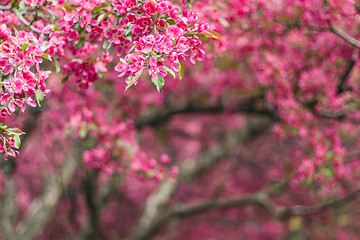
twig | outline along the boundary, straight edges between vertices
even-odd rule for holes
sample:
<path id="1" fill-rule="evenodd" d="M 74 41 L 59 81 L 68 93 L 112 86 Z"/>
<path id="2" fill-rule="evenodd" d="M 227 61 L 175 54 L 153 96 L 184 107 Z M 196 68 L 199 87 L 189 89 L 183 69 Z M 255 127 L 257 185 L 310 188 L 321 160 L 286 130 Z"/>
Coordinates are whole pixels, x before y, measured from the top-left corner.
<path id="1" fill-rule="evenodd" d="M 32 24 L 37 17 L 38 12 L 36 10 L 36 12 L 35 16 L 31 22 L 30 22 L 26 19 L 25 19 L 23 15 L 18 12 L 18 11 L 13 9 L 14 6 L 8 7 L 0 5 L 0 10 L 5 11 L 10 11 L 14 13 L 15 13 L 18 18 L 22 23 L 23 24 L 28 27 L 34 32 L 40 34 L 50 34 L 48 33 L 43 33 L 38 29 L 33 26 L 32 25 Z"/>
<path id="2" fill-rule="evenodd" d="M 38 16 L 38 12 L 40 8 L 40 6 L 37 6 L 36 9 L 35 15 L 32 20 L 29 24 L 31 25 L 37 20 Z"/>
<path id="3" fill-rule="evenodd" d="M 167 217 L 184 217 L 196 214 L 203 212 L 227 208 L 241 207 L 245 205 L 258 205 L 262 207 L 275 217 L 282 219 L 289 216 L 294 215 L 300 215 L 304 216 L 309 215 L 313 215 L 332 209 L 338 208 L 342 206 L 346 205 L 360 197 L 360 189 L 353 192 L 342 198 L 331 201 L 326 203 L 318 204 L 310 206 L 292 206 L 284 208 L 282 207 L 277 207 L 268 199 L 275 191 L 284 186 L 284 184 L 273 187 L 274 188 L 267 190 L 258 192 L 235 198 L 215 200 L 210 200 L 202 202 L 197 204 L 191 205 L 180 205 L 176 206 L 169 212 Z"/>
<path id="4" fill-rule="evenodd" d="M 22 14 L 21 15 L 18 11 L 14 11 L 14 12 L 22 23 L 26 26 L 30 28 L 33 32 L 41 34 L 45 34 L 47 33 L 43 33 L 39 30 L 33 26 L 32 26 L 30 22 L 29 22 L 24 18 Z"/>
<path id="5" fill-rule="evenodd" d="M 219 103 L 211 105 L 196 105 L 190 102 L 190 103 L 177 107 L 173 107 L 167 110 L 142 117 L 135 122 L 136 128 L 141 129 L 146 126 L 156 126 L 165 122 L 169 120 L 173 116 L 182 114 L 201 113 L 216 114 L 224 112 L 227 108 L 223 103 Z M 244 99 L 240 99 L 238 103 L 234 105 L 233 112 L 241 112 L 245 113 L 262 115 L 270 117 L 278 120 L 277 116 L 274 116 L 270 110 L 264 106 L 264 108 L 260 108 L 257 105 L 262 98 L 262 96 L 256 96 Z"/>
<path id="6" fill-rule="evenodd" d="M 355 61 L 352 59 L 351 58 L 348 62 L 348 65 L 345 71 L 340 80 L 340 82 L 337 89 L 337 94 L 343 93 L 346 89 L 347 90 L 346 86 L 345 86 L 347 78 L 348 78 L 352 70 L 355 65 Z"/>
<path id="7" fill-rule="evenodd" d="M 3 6 L 5 5 L 0 5 L 0 10 L 5 11 L 10 11 L 11 9 L 11 7 Z"/>
<path id="8" fill-rule="evenodd" d="M 9 1 L 5 3 L 0 5 L 1 6 L 6 6 L 12 1 L 10 0 Z"/>
<path id="9" fill-rule="evenodd" d="M 286 216 L 289 215 L 312 215 L 323 212 L 327 210 L 338 208 L 342 206 L 346 205 L 360 197 L 360 189 L 358 189 L 353 192 L 342 198 L 330 201 L 325 203 L 313 205 L 314 206 L 294 206 L 286 208 L 281 214 Z"/>
<path id="10" fill-rule="evenodd" d="M 269 197 L 276 193 L 287 185 L 288 181 L 283 182 L 285 183 L 278 184 L 251 194 L 248 194 L 244 196 L 226 199 L 212 200 L 208 200 L 197 204 L 191 205 L 185 205 L 181 204 L 174 207 L 168 212 L 168 217 L 183 217 L 192 215 L 207 211 L 227 208 L 240 207 L 246 205 L 257 205 L 263 207 L 273 215 L 276 216 L 278 215 L 277 209 L 274 204 L 270 201 Z"/>
<path id="11" fill-rule="evenodd" d="M 328 28 L 329 26 L 330 31 L 338 36 L 352 45 L 360 49 L 360 42 L 358 41 L 354 38 L 350 36 L 346 33 L 334 27 L 331 21 L 329 20 L 327 20 Z"/>

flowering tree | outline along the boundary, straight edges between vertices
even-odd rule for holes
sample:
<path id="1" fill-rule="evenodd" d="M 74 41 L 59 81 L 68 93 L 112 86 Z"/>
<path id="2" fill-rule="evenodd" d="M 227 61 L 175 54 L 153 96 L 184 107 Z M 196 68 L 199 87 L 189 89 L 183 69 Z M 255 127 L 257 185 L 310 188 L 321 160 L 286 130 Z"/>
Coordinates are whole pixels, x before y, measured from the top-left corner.
<path id="1" fill-rule="evenodd" d="M 353 0 L 288 0 L 192 0 L 175 1 L 155 0 L 66 0 L 52 1 L 40 0 L 8 1 L 0 0 L 0 105 L 1 110 L 0 151 L 4 155 L 0 160 L 0 239 L 237 239 L 241 238 L 256 239 L 359 239 L 359 216 L 356 201 L 359 196 L 360 158 L 357 145 L 359 141 L 360 102 L 359 95 L 360 4 Z"/>

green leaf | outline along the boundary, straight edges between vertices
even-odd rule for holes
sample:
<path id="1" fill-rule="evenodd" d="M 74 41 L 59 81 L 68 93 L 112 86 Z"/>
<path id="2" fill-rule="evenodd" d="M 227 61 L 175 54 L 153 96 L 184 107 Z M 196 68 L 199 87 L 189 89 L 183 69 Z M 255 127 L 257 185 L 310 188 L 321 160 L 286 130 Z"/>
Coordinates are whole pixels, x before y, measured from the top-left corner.
<path id="1" fill-rule="evenodd" d="M 131 34 L 131 32 L 133 25 L 134 24 L 128 23 L 126 29 L 125 37 L 126 36 L 132 35 Z"/>
<path id="2" fill-rule="evenodd" d="M 85 37 L 80 37 L 79 41 L 76 45 L 76 48 L 79 49 L 84 47 L 85 41 Z"/>
<path id="3" fill-rule="evenodd" d="M 9 75 L 4 75 L 3 74 L 2 79 L 7 80 L 8 80 L 10 79 L 10 75 L 12 74 L 7 74 Z"/>
<path id="4" fill-rule="evenodd" d="M 165 83 L 165 81 L 163 77 L 159 74 L 158 75 L 158 80 L 156 80 L 152 78 L 151 79 L 153 83 L 154 83 L 159 93 L 161 93 L 163 87 Z"/>
<path id="5" fill-rule="evenodd" d="M 69 75 L 68 75 L 64 77 L 61 81 L 62 85 L 63 84 L 67 82 L 69 78 Z"/>
<path id="6" fill-rule="evenodd" d="M 112 45 L 112 43 L 107 41 L 104 41 L 103 46 L 102 46 L 106 53 L 107 52 L 108 52 Z"/>
<path id="7" fill-rule="evenodd" d="M 127 82 L 128 83 L 126 87 L 125 91 L 129 88 L 138 80 L 141 75 L 143 71 L 143 67 L 136 75 L 132 75 L 128 77 Z"/>
<path id="8" fill-rule="evenodd" d="M 179 76 L 180 80 L 183 78 L 184 74 L 184 68 L 183 64 L 181 60 L 179 60 L 179 68 L 180 66 Z"/>
<path id="9" fill-rule="evenodd" d="M 133 45 L 135 46 L 132 46 L 128 53 L 129 53 L 133 50 L 139 46 Z"/>
<path id="10" fill-rule="evenodd" d="M 201 38 L 206 42 L 208 42 L 208 38 L 203 34 L 194 34 L 197 36 Z"/>
<path id="11" fill-rule="evenodd" d="M 80 130 L 79 135 L 82 139 L 86 138 L 87 134 L 87 130 L 85 126 L 83 126 Z"/>
<path id="12" fill-rule="evenodd" d="M 107 17 L 114 12 L 110 11 L 108 12 L 107 12 L 103 14 L 99 15 L 97 22 L 97 26 L 98 25 Z"/>
<path id="13" fill-rule="evenodd" d="M 0 123 L 0 129 L 6 129 L 7 127 L 8 126 L 3 123 Z"/>
<path id="14" fill-rule="evenodd" d="M 41 57 L 50 61 L 52 61 L 51 57 L 44 53 L 45 54 L 41 55 Z"/>
<path id="15" fill-rule="evenodd" d="M 228 21 L 224 18 L 220 18 L 219 20 L 222 25 L 226 28 L 230 26 Z"/>
<path id="16" fill-rule="evenodd" d="M 94 8 L 89 12 L 93 12 L 91 13 L 96 12 L 100 12 L 104 6 L 99 6 Z"/>
<path id="17" fill-rule="evenodd" d="M 46 51 L 48 47 L 46 46 L 48 45 L 42 45 L 44 46 L 40 46 L 40 48 L 42 51 Z"/>
<path id="18" fill-rule="evenodd" d="M 171 25 L 175 25 L 176 23 L 177 22 L 173 19 L 171 18 L 167 18 L 169 19 L 165 19 L 167 20 L 165 21 Z"/>
<path id="19" fill-rule="evenodd" d="M 191 0 L 186 0 L 185 2 L 190 11 L 192 10 Z"/>
<path id="20" fill-rule="evenodd" d="M 24 1 L 20 1 L 19 6 L 19 8 L 17 12 L 18 14 L 22 14 L 26 12 L 27 12 L 28 8 L 28 6 L 27 8 Z"/>
<path id="21" fill-rule="evenodd" d="M 175 72 L 166 66 L 163 66 L 163 69 L 167 71 L 168 73 L 172 75 L 175 80 L 176 77 Z"/>
<path id="22" fill-rule="evenodd" d="M 26 7 L 26 6 L 24 1 L 20 1 L 19 4 L 19 9 L 22 9 Z"/>
<path id="23" fill-rule="evenodd" d="M 222 41 L 223 40 L 221 36 L 221 35 L 216 32 L 212 30 L 208 30 L 205 32 L 205 36 L 212 38 L 217 39 Z"/>
<path id="24" fill-rule="evenodd" d="M 14 145 L 16 149 L 19 149 L 21 144 L 21 140 L 19 136 L 20 135 L 14 135 L 15 144 Z"/>
<path id="25" fill-rule="evenodd" d="M 59 62 L 59 58 L 57 57 L 53 58 L 55 59 L 55 68 L 57 73 L 59 73 L 61 70 Z"/>
<path id="26" fill-rule="evenodd" d="M 25 51 L 29 45 L 29 44 L 26 43 L 21 46 L 22 51 Z"/>
<path id="27" fill-rule="evenodd" d="M 26 133 L 17 128 L 7 128 L 6 131 L 7 132 L 10 134 L 15 135 L 21 135 Z"/>
<path id="28" fill-rule="evenodd" d="M 41 106 L 41 104 L 44 98 L 44 95 L 41 89 L 36 89 L 36 98 L 38 106 Z"/>

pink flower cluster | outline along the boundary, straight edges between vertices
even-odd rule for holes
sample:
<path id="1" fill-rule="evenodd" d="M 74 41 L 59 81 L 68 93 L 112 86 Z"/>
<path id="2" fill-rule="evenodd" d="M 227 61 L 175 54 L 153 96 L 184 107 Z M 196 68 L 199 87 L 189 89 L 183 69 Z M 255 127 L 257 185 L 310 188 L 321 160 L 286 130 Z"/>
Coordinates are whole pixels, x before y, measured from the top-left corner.
<path id="1" fill-rule="evenodd" d="M 108 33 L 104 35 L 111 38 L 107 41 L 113 41 L 114 35 L 131 39 L 132 48 L 136 53 L 130 53 L 121 59 L 115 70 L 119 72 L 119 77 L 130 77 L 135 75 L 144 68 L 149 68 L 149 74 L 153 80 L 158 81 L 158 76 L 165 77 L 169 72 L 175 77 L 175 72 L 179 72 L 183 64 L 180 62 L 190 56 L 190 60 L 193 64 L 197 60 L 202 61 L 205 53 L 201 48 L 201 39 L 196 35 L 202 35 L 207 33 L 209 27 L 206 23 L 197 24 L 198 15 L 188 11 L 182 17 L 179 12 L 179 8 L 167 1 L 157 1 L 147 0 L 143 2 L 121 0 L 115 3 L 117 12 L 124 14 L 124 18 L 120 20 L 120 25 L 111 30 L 111 35 Z M 137 61 L 128 60 L 136 55 Z"/>
<path id="2" fill-rule="evenodd" d="M 33 33 L 22 31 L 15 32 L 15 36 L 11 35 L 13 31 L 1 24 L 0 31 L 0 71 L 1 81 L 0 83 L 2 87 L 0 93 L 0 112 L 1 116 L 10 116 L 15 112 L 17 107 L 23 112 L 25 111 L 25 104 L 34 107 L 41 104 L 45 94 L 50 91 L 46 88 L 45 80 L 51 72 L 40 70 L 40 63 L 45 59 L 51 60 L 50 56 L 55 53 L 55 46 L 37 38 Z M 14 145 L 14 135 L 20 133 L 9 132 L 5 126 L 1 131 L 1 136 L 3 140 L 0 147 L 0 152 L 5 152 L 5 159 L 9 156 L 15 156 L 15 152 L 12 148 L 19 148 L 19 144 Z"/>

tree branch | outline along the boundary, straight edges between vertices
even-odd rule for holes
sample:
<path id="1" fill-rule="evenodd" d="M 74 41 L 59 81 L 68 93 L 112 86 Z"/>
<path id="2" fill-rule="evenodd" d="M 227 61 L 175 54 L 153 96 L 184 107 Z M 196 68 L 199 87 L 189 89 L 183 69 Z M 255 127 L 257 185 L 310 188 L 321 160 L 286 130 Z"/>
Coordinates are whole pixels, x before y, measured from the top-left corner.
<path id="1" fill-rule="evenodd" d="M 213 105 L 196 105 L 191 102 L 179 107 L 173 107 L 170 109 L 152 114 L 147 116 L 142 117 L 135 122 L 136 128 L 141 129 L 146 126 L 157 126 L 167 121 L 172 117 L 176 115 L 184 114 L 199 113 L 216 114 L 221 113 L 227 110 L 227 106 L 222 103 L 218 103 Z M 278 118 L 272 112 L 265 107 L 261 108 L 257 105 L 262 98 L 262 96 L 256 96 L 240 100 L 237 104 L 235 104 L 232 110 L 235 112 L 250 113 L 267 116 L 276 119 Z"/>
<path id="2" fill-rule="evenodd" d="M 347 67 L 345 71 L 341 77 L 340 81 L 338 86 L 337 93 L 338 94 L 342 93 L 347 90 L 346 86 L 345 85 L 348 78 L 352 70 L 355 65 L 355 61 L 352 59 L 351 58 L 348 62 L 348 63 Z"/>
<path id="3" fill-rule="evenodd" d="M 87 224 L 88 228 L 84 232 L 84 236 L 83 238 L 88 240 L 92 239 L 96 239 L 97 231 L 98 233 L 99 221 L 99 213 L 100 209 L 96 201 L 95 200 L 95 193 L 96 195 L 95 185 L 98 175 L 95 171 L 91 170 L 85 170 L 86 172 L 86 177 L 83 183 L 83 187 L 86 199 L 86 201 L 89 213 L 89 218 Z"/>
<path id="4" fill-rule="evenodd" d="M 360 42 L 346 33 L 334 27 L 331 21 L 329 20 L 327 20 L 327 23 L 329 28 L 331 32 L 338 36 L 352 45 L 360 49 Z"/>
<path id="5" fill-rule="evenodd" d="M 6 239 L 16 239 L 16 236 L 14 232 L 13 225 L 15 218 L 17 210 L 16 199 L 16 193 L 14 180 L 10 178 L 9 177 L 6 181 L 6 187 L 4 197 L 2 202 L 0 220 L 0 227 L 2 236 Z"/>
<path id="6" fill-rule="evenodd" d="M 212 200 L 204 201 L 200 203 L 192 205 L 182 205 L 184 204 L 174 206 L 168 213 L 167 217 L 183 217 L 192 215 L 208 211 L 213 210 L 228 208 L 240 207 L 246 205 L 257 205 L 262 207 L 275 216 L 279 215 L 278 214 L 275 205 L 270 201 L 269 196 L 273 195 L 286 186 L 288 182 L 286 180 L 284 183 L 278 184 L 257 192 L 240 197 L 226 199 Z"/>
<path id="7" fill-rule="evenodd" d="M 168 215 L 163 215 L 166 213 L 165 208 L 180 183 L 185 180 L 197 176 L 217 163 L 226 157 L 230 155 L 231 151 L 239 144 L 253 137 L 269 127 L 271 123 L 268 118 L 265 119 L 255 119 L 249 121 L 249 125 L 244 127 L 238 132 L 234 132 L 230 134 L 222 141 L 220 146 L 203 153 L 196 159 L 186 161 L 180 165 L 179 175 L 174 179 L 166 179 L 161 182 L 157 188 L 148 198 L 145 203 L 143 214 L 140 219 L 138 225 L 133 229 L 132 234 L 129 239 L 134 239 L 138 240 L 147 239 L 156 234 L 159 229 L 164 225 L 169 217 Z"/>
<path id="8" fill-rule="evenodd" d="M 116 191 L 116 184 L 119 180 L 120 179 L 120 175 L 116 173 L 111 176 L 111 180 L 104 185 L 96 191 L 96 196 L 93 196 L 93 200 L 96 205 L 97 217 L 101 216 L 101 213 L 108 201 L 108 199 L 113 192 Z M 74 239 L 80 239 L 87 240 L 92 239 L 88 237 L 91 236 L 96 239 L 96 235 L 92 235 L 93 231 L 92 227 L 93 223 L 92 224 L 93 219 L 92 219 L 94 215 L 90 213 L 85 222 L 80 230 L 77 235 L 79 235 Z"/>
<path id="9" fill-rule="evenodd" d="M 280 215 L 284 216 L 293 215 L 312 215 L 326 211 L 332 209 L 338 208 L 348 204 L 353 201 L 360 197 L 360 189 L 358 189 L 353 192 L 342 198 L 341 198 L 324 203 L 310 206 L 296 206 L 288 207 L 284 210 L 282 212 Z"/>
<path id="10" fill-rule="evenodd" d="M 30 28 L 33 32 L 40 34 L 45 34 L 47 33 L 43 33 L 32 25 L 32 23 L 31 23 L 24 18 L 22 14 L 21 14 L 17 11 L 13 11 L 17 16 L 20 21 L 26 26 Z"/>
<path id="11" fill-rule="evenodd" d="M 229 208 L 241 207 L 245 205 L 257 205 L 262 207 L 267 210 L 270 214 L 276 218 L 283 219 L 292 215 L 300 215 L 304 216 L 317 214 L 328 210 L 337 208 L 346 205 L 360 197 L 360 189 L 357 190 L 342 198 L 323 203 L 310 206 L 302 206 L 280 207 L 276 206 L 270 201 L 269 197 L 288 184 L 285 181 L 285 183 L 274 186 L 268 189 L 258 191 L 258 192 L 239 197 L 226 199 L 204 201 L 200 203 L 192 205 L 183 205 L 183 204 L 175 206 L 168 212 L 166 218 L 177 217 L 184 217 L 193 215 L 208 211 Z"/>
<path id="12" fill-rule="evenodd" d="M 17 239 L 26 240 L 30 240 L 37 239 L 38 235 L 42 232 L 45 227 L 55 208 L 60 198 L 62 193 L 69 185 L 74 175 L 76 170 L 80 163 L 79 158 L 80 153 L 76 152 L 68 156 L 68 159 L 67 159 L 57 175 L 53 177 L 41 196 L 33 201 L 30 206 L 25 218 L 18 226 L 16 230 L 17 234 Z"/>
<path id="13" fill-rule="evenodd" d="M 0 5 L 0 10 L 5 11 L 10 11 L 16 14 L 16 15 L 23 25 L 27 26 L 29 28 L 34 32 L 40 34 L 50 34 L 48 33 L 42 33 L 39 29 L 35 28 L 32 24 L 33 22 L 37 17 L 37 11 L 39 10 L 36 11 L 35 16 L 33 19 L 33 21 L 29 22 L 28 20 L 24 18 L 25 17 L 16 10 L 12 8 L 15 6 L 13 4 L 11 7 L 7 7 L 2 5 Z"/>

